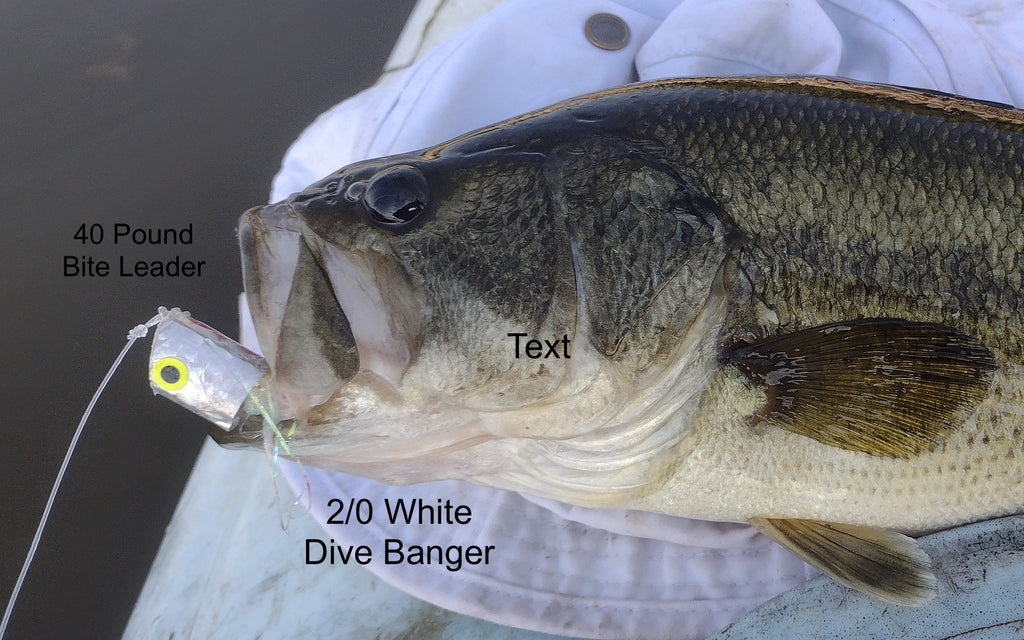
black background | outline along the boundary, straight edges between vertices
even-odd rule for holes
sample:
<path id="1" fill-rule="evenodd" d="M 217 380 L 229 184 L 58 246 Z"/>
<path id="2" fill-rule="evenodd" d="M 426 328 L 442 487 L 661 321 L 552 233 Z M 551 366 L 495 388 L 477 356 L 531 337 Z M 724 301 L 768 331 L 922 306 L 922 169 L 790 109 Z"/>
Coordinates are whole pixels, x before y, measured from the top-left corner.
<path id="1" fill-rule="evenodd" d="M 271 180 L 288 145 L 317 114 L 375 81 L 414 2 L 409 0 L 311 2 L 260 0 L 241 2 L 102 0 L 90 2 L 0 0 L 0 207 L 3 315 L 2 439 L 0 443 L 0 598 L 6 603 L 61 460 L 84 407 L 132 327 L 154 315 L 157 306 L 179 306 L 229 335 L 236 335 L 236 294 L 242 290 L 234 231 L 240 212 L 266 200 Z M 148 340 L 138 342 L 107 390 L 82 437 L 9 628 L 7 638 L 119 638 L 206 431 L 204 422 L 149 391 L 146 375 Z M 164 260 L 175 256 L 207 262 L 201 278 L 64 277 L 64 255 L 89 255 L 99 259 Z M 113 246 L 110 232 L 117 221 L 143 227 L 194 227 L 192 245 L 163 247 Z M 84 246 L 72 237 L 80 224 L 101 224 L 108 231 L 102 246 Z"/>

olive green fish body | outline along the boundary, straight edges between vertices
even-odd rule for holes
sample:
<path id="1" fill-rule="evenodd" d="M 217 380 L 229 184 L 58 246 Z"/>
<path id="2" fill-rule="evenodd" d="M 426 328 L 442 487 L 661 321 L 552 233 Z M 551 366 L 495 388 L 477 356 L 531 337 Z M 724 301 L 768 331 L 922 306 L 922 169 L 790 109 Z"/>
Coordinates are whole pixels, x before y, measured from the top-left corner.
<path id="1" fill-rule="evenodd" d="M 735 306 L 723 338 L 751 340 L 853 318 L 896 318 L 949 326 L 976 338 L 994 352 L 999 368 L 988 396 L 945 442 L 911 460 L 850 453 L 782 431 L 753 428 L 723 406 L 747 406 L 747 414 L 756 413 L 759 398 L 746 397 L 750 388 L 736 384 L 734 372 L 725 369 L 704 399 L 704 418 L 698 419 L 693 467 L 679 476 L 706 477 L 710 469 L 729 469 L 735 484 L 712 481 L 704 491 L 719 496 L 711 502 L 737 504 L 742 500 L 720 499 L 722 486 L 744 487 L 733 493 L 760 496 L 746 502 L 748 511 L 801 514 L 825 520 L 895 526 L 920 531 L 1021 510 L 1023 504 L 1024 425 L 1021 371 L 1024 321 L 1021 249 L 1024 245 L 1024 120 L 1020 113 L 935 95 L 905 94 L 870 88 L 880 94 L 878 103 L 856 96 L 822 97 L 818 88 L 806 93 L 744 91 L 719 94 L 699 128 L 732 132 L 701 146 L 699 135 L 684 139 L 682 147 L 702 149 L 683 160 L 706 177 L 701 191 L 717 201 L 741 234 L 738 277 L 752 304 Z M 769 507 L 759 501 L 774 493 L 787 497 Z M 787 499 L 796 493 L 808 499 L 798 508 Z"/>
<path id="2" fill-rule="evenodd" d="M 1024 245 L 1024 130 L 1020 115 L 1008 123 L 953 118 L 939 108 L 911 110 L 895 101 L 887 108 L 796 94 L 777 94 L 761 112 L 736 105 L 747 117 L 724 115 L 738 135 L 724 145 L 725 153 L 707 150 L 717 161 L 704 169 L 711 190 L 747 239 L 740 262 L 754 292 L 776 315 L 783 331 L 849 318 L 885 316 L 935 322 L 957 327 L 1005 354 L 1013 362 L 1021 363 L 1024 326 L 1022 266 L 1018 253 Z"/>
<path id="3" fill-rule="evenodd" d="M 1006 107 L 933 93 L 820 79 L 668 79 L 577 98 L 428 149 L 348 166 L 279 204 L 249 212 L 240 225 L 247 291 L 289 428 L 291 452 L 313 464 L 403 483 L 454 477 L 591 506 L 622 506 L 704 518 L 746 521 L 846 584 L 904 604 L 920 604 L 935 590 L 926 557 L 909 540 L 882 529 L 921 531 L 1024 510 L 1024 263 L 1024 113 Z M 254 439 L 243 423 L 227 440 Z"/>

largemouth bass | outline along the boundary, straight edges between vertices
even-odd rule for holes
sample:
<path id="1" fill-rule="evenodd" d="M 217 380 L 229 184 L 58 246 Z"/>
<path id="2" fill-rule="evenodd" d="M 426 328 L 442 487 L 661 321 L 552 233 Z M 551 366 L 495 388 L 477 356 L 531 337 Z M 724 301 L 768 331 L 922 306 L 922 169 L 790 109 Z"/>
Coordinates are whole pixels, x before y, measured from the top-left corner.
<path id="1" fill-rule="evenodd" d="M 294 455 L 311 465 L 358 474 L 395 484 L 455 478 L 589 506 L 625 507 L 707 519 L 749 522 L 812 564 L 848 585 L 901 604 L 922 604 L 936 593 L 927 558 L 904 533 L 915 534 L 1023 510 L 1024 497 L 1024 113 L 1007 107 L 934 93 L 829 80 L 780 78 L 665 80 L 596 93 L 510 120 L 421 151 L 362 162 L 343 168 L 283 202 L 246 212 L 239 227 L 247 295 L 270 371 L 277 419 Z M 250 408 L 218 440 L 260 443 L 263 418 Z"/>

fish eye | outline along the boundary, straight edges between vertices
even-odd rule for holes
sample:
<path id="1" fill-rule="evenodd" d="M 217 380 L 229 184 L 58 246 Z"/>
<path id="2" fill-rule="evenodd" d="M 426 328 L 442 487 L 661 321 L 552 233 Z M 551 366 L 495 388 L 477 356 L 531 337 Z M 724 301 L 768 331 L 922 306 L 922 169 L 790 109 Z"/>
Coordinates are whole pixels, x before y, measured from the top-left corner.
<path id="1" fill-rule="evenodd" d="M 425 177 L 416 168 L 406 165 L 398 165 L 377 174 L 366 186 L 363 199 L 372 221 L 380 225 L 396 230 L 405 228 L 425 211 L 429 202 L 429 190 Z"/>
<path id="2" fill-rule="evenodd" d="M 188 383 L 188 368 L 186 364 L 178 358 L 170 357 L 163 357 L 154 364 L 151 374 L 151 376 L 155 383 L 162 388 L 169 391 L 176 391 L 181 389 Z"/>

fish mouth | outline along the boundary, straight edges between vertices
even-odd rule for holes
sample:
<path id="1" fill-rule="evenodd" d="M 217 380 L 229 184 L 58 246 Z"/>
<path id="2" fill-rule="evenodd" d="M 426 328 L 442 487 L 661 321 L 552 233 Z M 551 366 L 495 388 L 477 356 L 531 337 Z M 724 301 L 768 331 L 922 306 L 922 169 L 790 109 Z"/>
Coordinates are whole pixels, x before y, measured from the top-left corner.
<path id="1" fill-rule="evenodd" d="M 358 375 L 370 375 L 396 388 L 414 356 L 421 325 L 419 306 L 406 277 L 395 260 L 371 248 L 349 249 L 330 242 L 308 227 L 290 201 L 286 201 L 249 210 L 241 217 L 239 232 L 244 285 L 259 344 L 272 372 L 275 390 L 286 399 L 288 417 L 304 417 L 310 408 L 322 403 Z"/>

